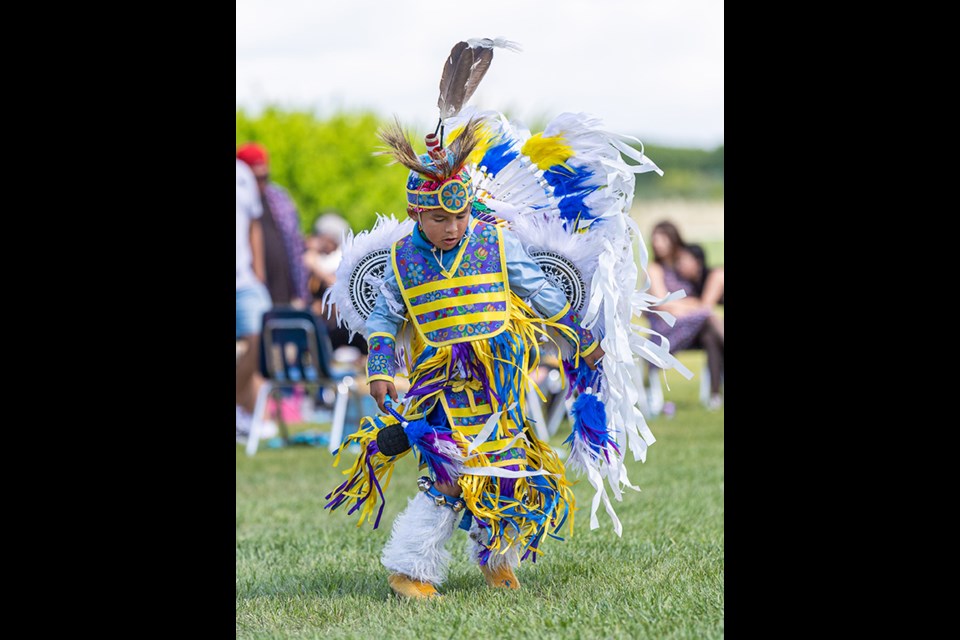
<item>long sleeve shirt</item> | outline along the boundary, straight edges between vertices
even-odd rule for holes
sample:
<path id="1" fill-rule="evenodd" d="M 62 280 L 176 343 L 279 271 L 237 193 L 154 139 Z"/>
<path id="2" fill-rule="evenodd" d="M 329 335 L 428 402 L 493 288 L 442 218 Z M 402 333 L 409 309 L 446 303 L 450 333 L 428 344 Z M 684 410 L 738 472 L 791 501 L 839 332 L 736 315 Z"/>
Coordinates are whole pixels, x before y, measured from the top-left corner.
<path id="1" fill-rule="evenodd" d="M 581 327 L 579 316 L 569 308 L 569 304 L 562 290 L 548 278 L 538 264 L 527 254 L 516 235 L 507 229 L 502 229 L 502 236 L 507 268 L 507 277 L 510 289 L 546 319 L 559 322 L 573 329 L 578 334 L 579 344 L 573 346 L 579 349 L 581 355 L 587 355 L 598 345 L 591 332 Z M 371 350 L 368 360 L 368 374 L 371 379 L 392 379 L 395 372 L 393 357 L 396 336 L 407 313 L 393 268 L 388 264 L 378 298 L 371 313 L 366 322 L 366 337 Z M 461 244 L 448 251 L 433 253 L 433 246 L 416 227 L 411 235 L 414 246 L 426 253 L 439 256 L 444 269 L 451 268 Z M 460 243 L 467 242 L 470 232 L 469 228 Z"/>

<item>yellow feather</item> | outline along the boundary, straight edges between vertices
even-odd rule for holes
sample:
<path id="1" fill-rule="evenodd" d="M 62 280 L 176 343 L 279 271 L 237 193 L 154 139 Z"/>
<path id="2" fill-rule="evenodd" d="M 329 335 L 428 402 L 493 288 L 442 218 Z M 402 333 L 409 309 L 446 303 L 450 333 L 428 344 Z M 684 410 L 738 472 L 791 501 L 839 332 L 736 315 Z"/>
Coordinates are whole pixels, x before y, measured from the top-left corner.
<path id="1" fill-rule="evenodd" d="M 468 156 L 467 163 L 477 165 L 493 144 L 494 134 L 492 130 L 484 121 L 477 126 L 476 135 L 478 142 L 472 153 Z M 449 147 L 451 143 L 459 137 L 464 129 L 463 125 L 452 130 L 447 136 L 445 146 Z"/>
<path id="2" fill-rule="evenodd" d="M 526 155 L 543 171 L 557 165 L 562 166 L 572 172 L 571 168 L 564 163 L 574 155 L 573 149 L 560 135 L 548 137 L 544 137 L 542 132 L 532 136 L 523 146 L 521 152 Z"/>

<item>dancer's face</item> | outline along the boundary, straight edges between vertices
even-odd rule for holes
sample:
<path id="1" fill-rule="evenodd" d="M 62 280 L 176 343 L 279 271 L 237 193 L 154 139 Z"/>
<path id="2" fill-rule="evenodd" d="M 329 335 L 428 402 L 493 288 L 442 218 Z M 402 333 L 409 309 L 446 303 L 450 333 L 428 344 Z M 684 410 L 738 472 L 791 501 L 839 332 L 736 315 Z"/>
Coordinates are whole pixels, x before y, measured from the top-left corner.
<path id="1" fill-rule="evenodd" d="M 419 216 L 419 221 L 424 234 L 433 245 L 443 250 L 450 250 L 458 244 L 466 232 L 469 220 L 469 211 L 464 211 L 457 214 L 447 213 L 441 210 L 432 210 L 410 215 L 416 220 Z"/>

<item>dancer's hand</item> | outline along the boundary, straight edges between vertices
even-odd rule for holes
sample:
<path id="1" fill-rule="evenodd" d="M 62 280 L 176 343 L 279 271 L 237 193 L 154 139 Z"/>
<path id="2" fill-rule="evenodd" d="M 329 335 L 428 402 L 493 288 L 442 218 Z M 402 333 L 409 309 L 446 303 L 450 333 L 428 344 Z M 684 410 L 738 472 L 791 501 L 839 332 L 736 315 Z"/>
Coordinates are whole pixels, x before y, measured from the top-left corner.
<path id="1" fill-rule="evenodd" d="M 598 345 L 588 356 L 581 356 L 591 370 L 596 370 L 598 364 L 605 354 L 604 350 Z"/>
<path id="2" fill-rule="evenodd" d="M 388 394 L 395 404 L 398 400 L 398 396 L 393 382 L 384 380 L 375 380 L 370 383 L 370 394 L 375 400 L 383 413 L 387 413 L 384 401 Z"/>

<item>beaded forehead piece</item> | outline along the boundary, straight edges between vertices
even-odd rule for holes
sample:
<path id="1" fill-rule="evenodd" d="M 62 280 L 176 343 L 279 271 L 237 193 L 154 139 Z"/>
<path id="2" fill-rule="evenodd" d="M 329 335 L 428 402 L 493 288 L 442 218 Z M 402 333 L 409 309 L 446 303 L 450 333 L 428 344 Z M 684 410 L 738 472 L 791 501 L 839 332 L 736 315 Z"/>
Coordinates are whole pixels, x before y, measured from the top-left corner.
<path id="1" fill-rule="evenodd" d="M 417 213 L 438 210 L 445 213 L 457 214 L 467 210 L 474 199 L 474 189 L 469 172 L 461 167 L 460 170 L 445 180 L 439 181 L 426 177 L 415 171 L 410 172 L 406 185 L 408 210 Z M 435 167 L 428 154 L 424 154 L 419 157 L 429 166 Z M 455 161 L 451 157 L 450 164 Z"/>
<path id="2" fill-rule="evenodd" d="M 438 107 L 440 115 L 436 130 L 424 136 L 428 153 L 417 155 L 409 138 L 398 121 L 378 133 L 388 149 L 377 153 L 389 155 L 397 162 L 410 169 L 406 187 L 408 213 L 437 212 L 456 214 L 468 210 L 475 197 L 475 191 L 469 174 L 463 166 L 478 144 L 480 120 L 470 119 L 448 149 L 443 147 L 444 121 L 459 114 L 463 106 L 473 94 L 489 67 L 493 57 L 493 49 L 497 47 L 520 51 L 518 44 L 501 38 L 493 39 L 484 38 L 458 42 L 452 49 L 444 65 L 439 87 Z"/>

